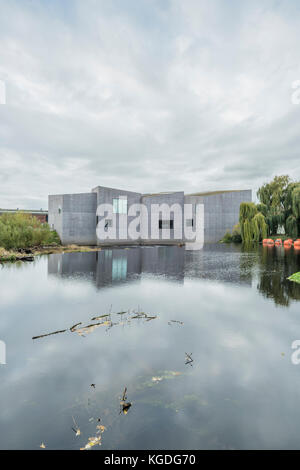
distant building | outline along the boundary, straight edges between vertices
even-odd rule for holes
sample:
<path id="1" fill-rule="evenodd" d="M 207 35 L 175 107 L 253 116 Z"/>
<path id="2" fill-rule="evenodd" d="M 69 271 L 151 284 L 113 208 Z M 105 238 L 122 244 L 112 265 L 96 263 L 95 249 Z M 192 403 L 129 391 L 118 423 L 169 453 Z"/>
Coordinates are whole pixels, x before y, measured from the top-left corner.
<path id="1" fill-rule="evenodd" d="M 252 190 L 218 191 L 186 195 L 182 192 L 170 192 L 150 194 L 144 194 L 128 191 L 98 186 L 89 193 L 74 194 L 50 195 L 48 201 L 49 223 L 51 227 L 57 231 L 63 244 L 95 245 L 112 244 L 174 244 L 185 242 L 185 225 L 195 229 L 196 208 L 198 204 L 204 208 L 203 220 L 201 230 L 204 230 L 204 242 L 217 242 L 222 238 L 227 230 L 231 231 L 234 225 L 238 223 L 240 202 L 252 201 Z M 107 232 L 100 237 L 95 233 L 100 221 Z M 99 207 L 103 208 L 105 204 L 112 207 L 111 213 L 99 213 Z M 128 229 L 134 225 L 136 226 L 135 237 L 128 236 Z M 187 219 L 185 213 L 187 204 L 192 209 Z M 177 225 L 181 223 L 182 233 L 178 238 Z M 134 209 L 140 205 L 144 209 L 139 214 Z M 168 206 L 172 210 L 164 212 L 162 205 Z M 111 237 L 112 228 L 116 230 L 117 236 Z M 153 238 L 153 228 L 156 235 Z M 169 235 L 165 236 L 167 231 Z"/>
<path id="2" fill-rule="evenodd" d="M 49 222 L 48 221 L 48 211 L 38 210 L 29 210 L 9 209 L 1 209 L 0 207 L 0 215 L 4 213 L 14 213 L 21 212 L 27 214 L 28 214 L 37 218 L 43 223 Z"/>

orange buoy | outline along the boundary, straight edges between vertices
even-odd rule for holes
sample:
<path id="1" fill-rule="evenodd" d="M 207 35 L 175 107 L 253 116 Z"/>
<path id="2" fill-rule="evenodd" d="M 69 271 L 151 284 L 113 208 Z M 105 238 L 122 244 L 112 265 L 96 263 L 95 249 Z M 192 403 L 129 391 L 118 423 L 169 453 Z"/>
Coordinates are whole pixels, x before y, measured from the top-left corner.
<path id="1" fill-rule="evenodd" d="M 263 239 L 263 245 L 268 246 L 274 246 L 274 240 L 272 239 Z"/>
<path id="2" fill-rule="evenodd" d="M 293 240 L 292 239 L 288 239 L 284 241 L 284 247 L 290 248 L 293 244 Z"/>
<path id="3" fill-rule="evenodd" d="M 300 240 L 299 239 L 295 241 L 294 244 L 294 249 L 300 249 Z"/>

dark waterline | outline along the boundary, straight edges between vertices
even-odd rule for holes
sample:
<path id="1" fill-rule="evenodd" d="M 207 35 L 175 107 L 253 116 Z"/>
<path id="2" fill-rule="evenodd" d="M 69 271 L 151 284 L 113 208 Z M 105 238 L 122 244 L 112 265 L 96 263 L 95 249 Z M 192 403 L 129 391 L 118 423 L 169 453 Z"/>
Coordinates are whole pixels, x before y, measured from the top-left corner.
<path id="1" fill-rule="evenodd" d="M 102 449 L 245 449 L 300 448 L 300 367 L 291 363 L 291 343 L 300 337 L 300 286 L 285 279 L 291 274 L 300 270 L 300 256 L 292 250 L 257 247 L 247 250 L 238 245 L 206 245 L 202 251 L 185 251 L 184 247 L 142 247 L 126 249 L 109 249 L 98 252 L 51 255 L 42 257 L 31 264 L 4 265 L 0 270 L 0 339 L 6 342 L 8 364 L 0 366 L 0 449 L 38 449 L 42 441 L 48 449 L 79 449 L 87 444 L 89 437 L 98 437 L 96 425 L 106 426 L 102 435 Z M 70 327 L 80 322 L 79 328 L 98 322 L 90 319 L 109 313 L 97 323 L 105 322 L 94 329 L 70 332 Z M 125 386 L 129 407 L 124 415 L 121 403 Z M 32 341 L 32 337 L 60 330 L 68 331 Z M 145 312 L 148 316 L 133 314 L 132 309 Z M 75 423 L 80 429 L 79 437 L 74 433 Z M 187 360 L 186 352 L 193 360 Z"/>

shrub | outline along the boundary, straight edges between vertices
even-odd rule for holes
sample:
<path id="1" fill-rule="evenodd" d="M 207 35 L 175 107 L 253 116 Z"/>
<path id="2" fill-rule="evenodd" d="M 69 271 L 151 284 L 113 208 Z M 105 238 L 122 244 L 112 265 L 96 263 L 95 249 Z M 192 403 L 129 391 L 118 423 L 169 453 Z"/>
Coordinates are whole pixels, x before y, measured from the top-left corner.
<path id="1" fill-rule="evenodd" d="M 239 223 L 233 227 L 232 234 L 232 241 L 235 243 L 241 243 L 242 241 L 240 225 Z"/>
<path id="2" fill-rule="evenodd" d="M 231 243 L 232 241 L 232 236 L 229 231 L 227 231 L 221 241 L 221 243 Z"/>
<path id="3" fill-rule="evenodd" d="M 41 223 L 36 217 L 20 212 L 15 213 L 5 213 L 0 216 L 0 246 L 8 250 L 14 250 L 53 243 L 57 243 L 59 239 L 56 232 L 51 231 L 49 225 L 45 223 Z"/>

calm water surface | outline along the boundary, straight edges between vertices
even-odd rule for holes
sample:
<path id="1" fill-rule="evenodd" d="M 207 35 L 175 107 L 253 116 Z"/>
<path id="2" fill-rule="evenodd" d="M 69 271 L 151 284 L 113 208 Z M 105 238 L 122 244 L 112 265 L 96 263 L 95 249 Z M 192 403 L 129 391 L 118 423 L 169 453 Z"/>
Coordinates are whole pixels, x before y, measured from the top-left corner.
<path id="1" fill-rule="evenodd" d="M 208 245 L 201 251 L 187 251 L 179 247 L 144 247 L 125 249 L 109 249 L 94 253 L 80 253 L 44 256 L 32 263 L 0 266 L 0 339 L 6 342 L 8 364 L 0 366 L 0 449 L 38 449 L 42 441 L 48 449 L 78 449 L 84 447 L 91 437 L 97 437 L 97 424 L 106 428 L 102 434 L 102 449 L 191 449 L 300 448 L 300 367 L 291 363 L 291 343 L 300 337 L 300 286 L 286 280 L 287 276 L 300 270 L 300 255 L 295 252 L 259 247 L 248 251 L 239 246 Z M 125 386 L 129 408 L 125 414 L 120 404 Z M 33 340 L 32 337 L 65 329 L 66 332 Z M 91 319 L 110 312 L 110 317 Z M 71 326 L 80 322 L 74 332 L 70 331 Z M 194 361 L 188 363 L 186 352 Z M 134 312 L 144 312 L 149 316 L 138 315 Z M 81 328 L 98 323 L 97 327 Z M 74 434 L 78 426 L 81 435 Z"/>

